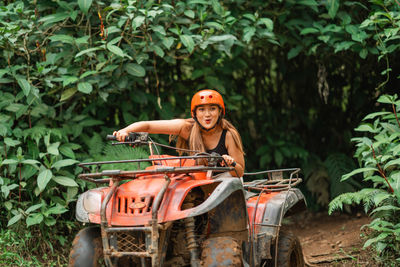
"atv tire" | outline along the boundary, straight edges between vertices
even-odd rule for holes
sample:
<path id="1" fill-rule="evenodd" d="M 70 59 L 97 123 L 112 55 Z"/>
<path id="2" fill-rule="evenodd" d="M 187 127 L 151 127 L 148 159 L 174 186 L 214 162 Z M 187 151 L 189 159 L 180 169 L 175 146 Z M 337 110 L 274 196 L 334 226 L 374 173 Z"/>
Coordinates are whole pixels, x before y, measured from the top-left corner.
<path id="1" fill-rule="evenodd" d="M 201 262 L 201 266 L 208 267 L 223 267 L 228 266 L 239 267 L 243 266 L 242 259 L 242 250 L 235 238 L 229 237 L 214 237 L 208 239 L 203 242 L 202 247 Z"/>
<path id="2" fill-rule="evenodd" d="M 294 235 L 290 233 L 285 232 L 281 232 L 279 236 L 278 249 L 278 259 L 277 263 L 279 267 L 304 267 L 304 260 L 301 245 L 299 239 Z"/>
<path id="3" fill-rule="evenodd" d="M 68 267 L 98 267 L 103 265 L 99 260 L 103 260 L 103 248 L 102 244 L 100 228 L 95 226 L 91 226 L 80 230 L 73 240 L 72 247 L 69 257 Z"/>

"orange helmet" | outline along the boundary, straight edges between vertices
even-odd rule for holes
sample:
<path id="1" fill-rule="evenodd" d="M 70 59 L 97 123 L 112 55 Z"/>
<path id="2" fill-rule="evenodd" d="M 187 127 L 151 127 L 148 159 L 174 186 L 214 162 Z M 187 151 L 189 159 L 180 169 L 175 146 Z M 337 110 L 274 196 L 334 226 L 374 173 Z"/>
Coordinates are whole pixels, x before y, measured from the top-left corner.
<path id="1" fill-rule="evenodd" d="M 195 110 L 198 106 L 208 104 L 215 104 L 219 106 L 222 110 L 222 116 L 226 115 L 225 114 L 225 107 L 224 102 L 222 97 L 218 92 L 214 90 L 206 89 L 207 90 L 202 90 L 198 92 L 192 97 L 191 104 L 191 114 L 194 119 L 195 117 Z"/>

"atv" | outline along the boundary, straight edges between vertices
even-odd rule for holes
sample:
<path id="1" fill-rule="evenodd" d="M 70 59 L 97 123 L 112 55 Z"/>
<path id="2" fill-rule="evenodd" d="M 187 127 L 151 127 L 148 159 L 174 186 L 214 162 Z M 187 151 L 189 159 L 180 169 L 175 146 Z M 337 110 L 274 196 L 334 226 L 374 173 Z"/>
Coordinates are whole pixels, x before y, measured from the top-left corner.
<path id="1" fill-rule="evenodd" d="M 156 155 L 153 150 L 158 151 L 157 146 L 168 146 L 154 142 L 146 133 L 133 133 L 123 142 L 116 142 L 112 144 L 125 144 L 133 146 L 149 145 L 150 155 L 147 159 L 138 159 L 84 163 L 78 164 L 85 170 L 78 177 L 97 184 L 107 185 L 89 190 L 80 195 L 76 204 L 76 217 L 79 222 L 92 224 L 79 231 L 73 242 L 69 257 L 69 266 L 237 266 L 304 266 L 304 261 L 300 241 L 293 235 L 280 230 L 283 217 L 305 210 L 306 204 L 303 194 L 294 186 L 301 182 L 298 168 L 265 171 L 254 173 L 245 173 L 244 177 L 252 175 L 262 175 L 267 178 L 243 183 L 242 178 L 227 177 L 223 174 L 235 169 L 231 167 L 221 166 L 222 157 L 216 154 L 200 153 L 189 156 Z M 111 164 L 136 164 L 139 168 L 128 170 L 106 169 Z M 108 139 L 116 140 L 114 136 L 107 136 Z"/>

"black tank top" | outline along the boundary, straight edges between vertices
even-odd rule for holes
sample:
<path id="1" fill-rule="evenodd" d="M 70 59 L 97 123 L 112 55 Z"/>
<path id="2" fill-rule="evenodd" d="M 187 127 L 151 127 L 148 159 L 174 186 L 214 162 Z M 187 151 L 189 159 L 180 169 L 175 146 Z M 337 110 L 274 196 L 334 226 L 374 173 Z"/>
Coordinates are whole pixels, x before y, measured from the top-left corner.
<path id="1" fill-rule="evenodd" d="M 227 149 L 225 145 L 225 141 L 226 135 L 227 130 L 225 128 L 222 132 L 220 139 L 217 145 L 214 149 L 208 150 L 206 150 L 206 152 L 211 154 L 213 152 L 217 153 L 222 156 L 223 155 L 228 155 L 228 153 Z"/>

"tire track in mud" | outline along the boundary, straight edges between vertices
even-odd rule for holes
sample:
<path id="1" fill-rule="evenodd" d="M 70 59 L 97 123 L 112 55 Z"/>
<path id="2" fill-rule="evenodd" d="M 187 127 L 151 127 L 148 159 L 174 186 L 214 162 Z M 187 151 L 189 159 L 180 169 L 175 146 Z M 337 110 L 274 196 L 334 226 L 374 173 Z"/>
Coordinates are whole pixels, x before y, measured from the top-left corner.
<path id="1" fill-rule="evenodd" d="M 305 260 L 307 266 L 375 266 L 375 263 L 369 250 L 362 249 L 365 241 L 361 237 L 362 232 L 361 227 L 369 223 L 371 219 L 364 215 L 359 214 L 349 215 L 336 213 L 330 216 L 326 213 L 316 213 L 306 212 L 291 218 L 288 222 L 284 224 L 283 228 L 295 234 L 299 237 L 302 247 Z"/>

